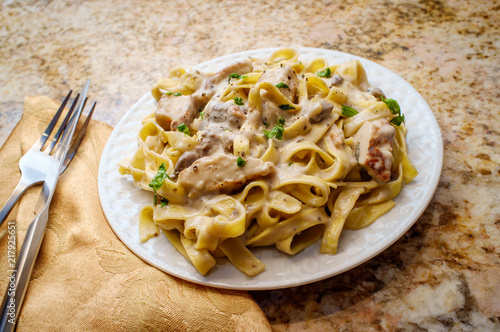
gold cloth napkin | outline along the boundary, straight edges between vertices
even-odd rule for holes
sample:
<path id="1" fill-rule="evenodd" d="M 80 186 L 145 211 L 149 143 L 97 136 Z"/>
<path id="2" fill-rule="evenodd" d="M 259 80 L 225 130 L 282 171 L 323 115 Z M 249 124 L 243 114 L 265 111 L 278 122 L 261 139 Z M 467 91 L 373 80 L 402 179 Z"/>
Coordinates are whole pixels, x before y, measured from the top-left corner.
<path id="1" fill-rule="evenodd" d="M 97 178 L 100 155 L 113 128 L 93 120 L 77 154 L 68 168 L 60 178 L 51 206 L 47 229 L 19 318 L 17 331 L 119 331 L 161 330 L 170 331 L 269 331 L 270 326 L 263 313 L 248 293 L 201 286 L 175 278 L 147 264 L 126 248 L 109 226 L 102 212 L 98 195 Z M 4 204 L 20 178 L 18 160 L 40 136 L 58 107 L 58 103 L 45 96 L 26 97 L 23 117 L 0 151 L 0 205 Z M 16 245 L 18 253 L 28 226 L 34 216 L 33 209 L 40 191 L 40 186 L 29 190 L 20 201 L 0 228 L 0 292 L 2 297 L 8 283 L 8 221 L 16 221 Z"/>

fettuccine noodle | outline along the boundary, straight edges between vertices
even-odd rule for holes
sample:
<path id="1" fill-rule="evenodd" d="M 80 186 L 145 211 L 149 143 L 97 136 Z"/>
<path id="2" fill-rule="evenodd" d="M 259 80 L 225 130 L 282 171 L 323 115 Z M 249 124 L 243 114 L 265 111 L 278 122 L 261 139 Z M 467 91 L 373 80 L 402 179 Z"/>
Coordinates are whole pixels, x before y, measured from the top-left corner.
<path id="1" fill-rule="evenodd" d="M 321 254 L 337 254 L 341 232 L 345 229 L 356 230 L 367 226 L 396 205 L 392 199 L 418 174 L 407 157 L 404 118 L 396 101 L 386 97 L 380 89 L 369 86 L 365 71 L 358 60 L 331 66 L 323 59 L 316 59 L 307 63 L 301 62 L 298 53 L 291 49 L 280 49 L 266 59 L 249 58 L 233 64 L 214 74 L 203 73 L 193 70 L 175 69 L 153 87 L 152 94 L 158 101 L 157 110 L 143 120 L 138 136 L 138 148 L 135 154 L 119 163 L 120 172 L 131 176 L 136 187 L 154 192 L 154 200 L 139 213 L 139 227 L 141 242 L 164 233 L 173 246 L 204 275 L 216 264 L 216 258 L 226 257 L 240 270 L 251 277 L 265 270 L 265 265 L 252 254 L 251 247 L 272 246 L 292 256 L 321 239 Z"/>

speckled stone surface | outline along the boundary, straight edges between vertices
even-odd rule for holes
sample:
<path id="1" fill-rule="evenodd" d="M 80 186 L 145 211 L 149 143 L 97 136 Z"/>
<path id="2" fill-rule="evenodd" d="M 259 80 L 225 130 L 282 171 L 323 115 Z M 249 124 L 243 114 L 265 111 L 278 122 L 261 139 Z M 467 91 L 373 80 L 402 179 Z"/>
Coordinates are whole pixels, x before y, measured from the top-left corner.
<path id="1" fill-rule="evenodd" d="M 348 52 L 378 62 L 404 78 L 418 90 L 428 102 L 440 125 L 444 142 L 444 165 L 440 184 L 430 205 L 412 229 L 390 248 L 367 263 L 340 275 L 317 283 L 295 288 L 251 293 L 277 331 L 328 330 L 357 331 L 401 330 L 408 331 L 496 331 L 500 330 L 500 142 L 500 63 L 498 55 L 500 47 L 500 1 L 434 0 L 406 1 L 389 0 L 303 1 L 242 1 L 102 1 L 98 2 L 4 1 L 0 6 L 0 145 L 5 140 L 21 116 L 24 96 L 42 94 L 60 99 L 71 88 L 78 89 L 88 77 L 92 80 L 90 95 L 100 102 L 94 118 L 112 125 L 170 68 L 179 65 L 186 67 L 226 54 L 249 49 L 272 47 L 318 47 Z"/>

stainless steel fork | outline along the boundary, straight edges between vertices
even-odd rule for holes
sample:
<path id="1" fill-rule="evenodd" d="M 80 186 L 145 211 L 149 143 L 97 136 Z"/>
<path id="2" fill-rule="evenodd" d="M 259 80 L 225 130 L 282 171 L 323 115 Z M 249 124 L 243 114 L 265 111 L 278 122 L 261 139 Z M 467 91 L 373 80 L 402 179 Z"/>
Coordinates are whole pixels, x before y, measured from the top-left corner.
<path id="1" fill-rule="evenodd" d="M 19 162 L 19 168 L 21 172 L 21 179 L 8 200 L 0 212 L 0 224 L 2 224 L 16 203 L 26 190 L 34 185 L 44 182 L 47 173 L 47 169 L 51 162 L 50 154 L 54 148 L 75 108 L 78 109 L 83 104 L 82 109 L 84 109 L 87 101 L 86 94 L 89 83 L 88 81 L 81 93 L 74 100 L 68 113 L 51 143 L 46 149 L 42 150 L 44 146 L 55 127 L 71 96 L 72 91 L 70 91 L 42 135 L 26 154 L 22 156 Z M 96 103 L 94 103 L 89 113 L 85 122 L 81 128 L 78 135 L 71 146 L 68 152 L 62 168 L 61 173 L 64 171 L 73 158 L 84 136 L 89 123 L 94 111 Z"/>
<path id="2" fill-rule="evenodd" d="M 55 192 L 58 180 L 69 152 L 69 147 L 86 100 L 85 96 L 89 85 L 88 80 L 80 96 L 74 103 L 48 147 L 42 153 L 40 150 L 44 144 L 36 148 L 30 159 L 30 163 L 40 164 L 44 167 L 46 172 L 43 178 L 43 187 L 36 205 L 37 214 L 27 229 L 25 237 L 14 268 L 9 266 L 9 283 L 0 307 L 0 332 L 7 332 L 14 331 L 22 306 L 36 259 L 41 246 L 48 221 L 50 204 Z M 48 140 L 42 135 L 43 141 Z M 96 106 L 94 102 L 92 112 Z M 50 122 L 55 124 L 58 120 Z M 53 155 L 49 154 L 54 149 Z"/>

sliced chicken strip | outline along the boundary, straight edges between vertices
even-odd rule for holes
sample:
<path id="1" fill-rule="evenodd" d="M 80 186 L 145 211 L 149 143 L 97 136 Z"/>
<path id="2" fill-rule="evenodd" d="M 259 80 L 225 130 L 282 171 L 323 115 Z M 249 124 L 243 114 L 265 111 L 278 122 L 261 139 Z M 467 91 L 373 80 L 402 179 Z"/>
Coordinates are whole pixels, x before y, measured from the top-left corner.
<path id="1" fill-rule="evenodd" d="M 371 121 L 366 121 L 353 137 L 357 147 L 356 152 L 359 164 L 363 166 L 372 177 L 382 181 L 389 181 L 391 176 L 391 169 L 393 160 L 392 149 L 395 132 L 394 127 L 390 125 L 389 121 L 384 118 Z"/>
<path id="2" fill-rule="evenodd" d="M 267 175 L 271 173 L 275 170 L 275 166 L 269 162 L 263 162 L 262 160 L 254 158 L 247 158 L 245 166 L 239 167 L 235 156 L 223 153 L 218 153 L 213 155 L 204 157 L 194 162 L 191 166 L 180 173 L 177 182 L 189 192 L 189 197 L 197 197 L 203 194 L 212 193 L 230 193 L 241 188 L 249 181 L 258 177 Z"/>
<path id="3" fill-rule="evenodd" d="M 252 72 L 252 64 L 250 60 L 236 62 L 224 68 L 209 78 L 204 81 L 202 88 L 193 93 L 193 97 L 198 108 L 205 106 L 208 102 L 214 95 L 218 88 L 222 84 L 227 84 L 230 75 L 234 73 L 239 75 L 243 75 Z"/>
<path id="4" fill-rule="evenodd" d="M 155 114 L 157 122 L 165 131 L 175 131 L 179 125 L 183 124 L 183 123 L 189 126 L 197 114 L 195 106 L 194 99 L 190 96 L 184 96 L 163 95 L 158 104 L 158 106 Z"/>

